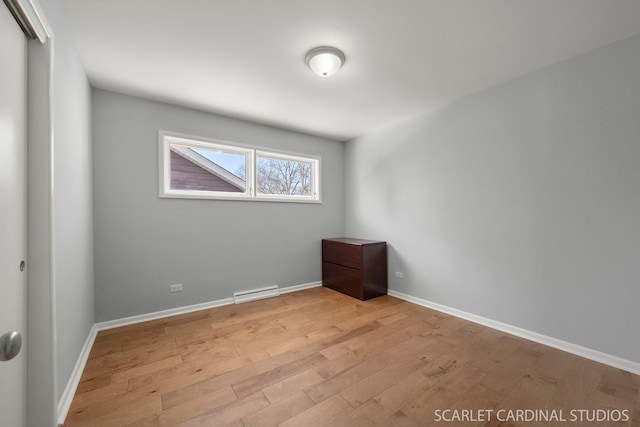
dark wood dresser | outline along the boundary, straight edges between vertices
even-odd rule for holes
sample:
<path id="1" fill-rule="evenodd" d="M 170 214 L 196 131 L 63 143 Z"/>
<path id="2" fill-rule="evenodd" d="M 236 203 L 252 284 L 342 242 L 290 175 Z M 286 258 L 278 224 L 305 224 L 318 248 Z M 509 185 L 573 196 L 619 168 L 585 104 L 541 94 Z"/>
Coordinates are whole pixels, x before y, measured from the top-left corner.
<path id="1" fill-rule="evenodd" d="M 359 299 L 364 300 L 387 294 L 387 259 L 386 242 L 342 237 L 342 238 L 322 239 L 322 270 L 323 286 L 333 289 Z"/>

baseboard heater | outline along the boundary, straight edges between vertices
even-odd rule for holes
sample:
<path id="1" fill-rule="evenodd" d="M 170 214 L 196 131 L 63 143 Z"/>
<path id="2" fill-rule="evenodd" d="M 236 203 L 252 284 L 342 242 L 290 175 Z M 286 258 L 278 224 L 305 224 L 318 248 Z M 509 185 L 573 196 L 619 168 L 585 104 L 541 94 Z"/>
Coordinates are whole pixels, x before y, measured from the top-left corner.
<path id="1" fill-rule="evenodd" d="M 256 300 L 279 296 L 280 292 L 277 285 L 270 286 L 246 291 L 235 292 L 233 298 L 235 304 L 238 304 Z"/>

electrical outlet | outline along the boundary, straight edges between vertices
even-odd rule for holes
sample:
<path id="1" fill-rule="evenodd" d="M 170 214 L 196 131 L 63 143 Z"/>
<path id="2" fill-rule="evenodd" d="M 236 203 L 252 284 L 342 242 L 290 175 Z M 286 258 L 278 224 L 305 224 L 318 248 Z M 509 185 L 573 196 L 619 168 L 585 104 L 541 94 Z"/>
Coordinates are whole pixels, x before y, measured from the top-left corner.
<path id="1" fill-rule="evenodd" d="M 395 273 L 395 277 L 401 279 L 403 278 L 403 272 L 396 271 Z"/>
<path id="2" fill-rule="evenodd" d="M 175 285 L 170 285 L 170 291 L 171 293 L 178 292 L 183 290 L 183 284 L 173 284 Z"/>

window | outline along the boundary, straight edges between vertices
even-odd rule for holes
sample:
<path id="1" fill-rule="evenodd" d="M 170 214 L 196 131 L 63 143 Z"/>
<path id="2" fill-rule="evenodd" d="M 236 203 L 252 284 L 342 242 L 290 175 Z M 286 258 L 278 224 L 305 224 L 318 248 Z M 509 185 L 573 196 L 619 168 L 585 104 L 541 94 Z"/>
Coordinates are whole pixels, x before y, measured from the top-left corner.
<path id="1" fill-rule="evenodd" d="M 201 138 L 197 138 L 160 131 L 159 135 L 160 169 L 160 197 L 205 198 L 240 200 L 259 200 L 320 203 L 320 158 L 266 150 L 262 148 L 246 146 Z"/>

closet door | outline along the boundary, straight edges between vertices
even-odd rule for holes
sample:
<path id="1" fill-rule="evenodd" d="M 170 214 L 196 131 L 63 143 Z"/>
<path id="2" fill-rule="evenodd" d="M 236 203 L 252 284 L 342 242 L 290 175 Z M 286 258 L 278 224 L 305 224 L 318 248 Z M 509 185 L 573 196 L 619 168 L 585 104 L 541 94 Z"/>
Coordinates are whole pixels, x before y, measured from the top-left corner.
<path id="1" fill-rule="evenodd" d="M 8 426 L 26 426 L 26 348 L 24 348 L 26 327 L 26 273 L 24 260 L 26 255 L 26 113 L 27 39 L 4 2 L 0 6 L 0 89 L 0 376 L 1 380 L 0 395 L 0 424 Z"/>

